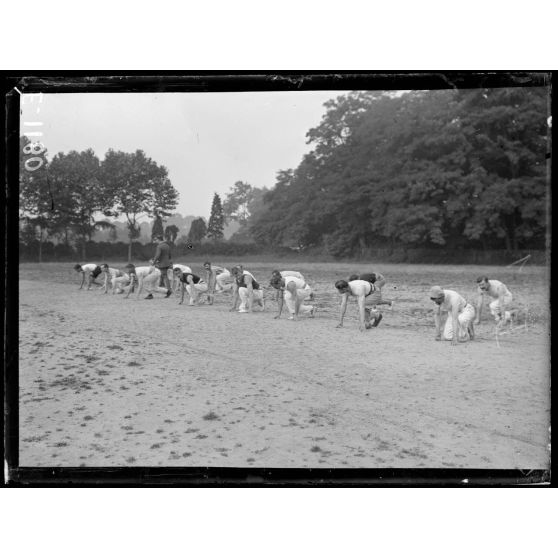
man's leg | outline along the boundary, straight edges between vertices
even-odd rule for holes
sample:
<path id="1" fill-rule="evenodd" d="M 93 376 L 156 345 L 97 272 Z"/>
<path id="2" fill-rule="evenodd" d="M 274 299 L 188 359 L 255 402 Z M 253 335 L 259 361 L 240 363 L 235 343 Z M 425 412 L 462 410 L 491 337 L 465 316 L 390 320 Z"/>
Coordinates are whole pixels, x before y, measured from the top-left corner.
<path id="1" fill-rule="evenodd" d="M 474 330 L 472 324 L 474 320 L 475 315 L 475 311 L 472 305 L 468 304 L 464 309 L 458 316 L 458 322 L 459 326 L 458 339 L 460 342 L 464 342 L 474 338 Z"/>
<path id="2" fill-rule="evenodd" d="M 446 340 L 451 341 L 453 338 L 453 326 L 451 314 L 448 313 L 448 315 L 444 326 L 443 333 L 443 338 Z"/>
<path id="3" fill-rule="evenodd" d="M 170 289 L 166 289 L 158 286 L 160 279 L 161 274 L 160 270 L 156 269 L 147 276 L 144 279 L 143 285 L 148 293 L 148 298 L 153 298 L 153 292 L 159 292 L 165 294 L 169 294 Z"/>
<path id="4" fill-rule="evenodd" d="M 239 297 L 240 299 L 240 303 L 239 307 L 238 312 L 248 312 L 247 308 L 248 302 L 248 289 L 245 287 L 239 287 L 238 292 Z"/>
<path id="5" fill-rule="evenodd" d="M 216 276 L 216 290 L 219 291 L 219 290 L 224 291 L 228 291 L 232 289 L 232 285 L 230 272 L 226 271 Z"/>
<path id="6" fill-rule="evenodd" d="M 303 303 L 305 299 L 307 299 L 311 290 L 309 291 L 306 289 L 297 289 L 297 295 L 298 299 L 297 301 L 299 314 L 308 314 L 313 318 L 315 307 L 310 305 L 306 305 Z"/>
<path id="7" fill-rule="evenodd" d="M 200 282 L 194 286 L 194 288 L 196 292 L 196 297 L 198 301 L 201 295 L 208 292 L 208 287 L 207 283 L 202 283 Z M 208 302 L 210 302 L 209 299 L 209 295 L 208 298 Z"/>
<path id="8" fill-rule="evenodd" d="M 261 309 L 263 311 L 265 310 L 264 299 L 264 295 L 263 290 L 259 289 L 260 290 L 254 290 L 253 293 L 253 300 Z"/>
<path id="9" fill-rule="evenodd" d="M 159 285 L 158 285 L 160 288 L 165 287 L 166 291 L 170 290 L 170 283 L 168 277 L 168 267 L 160 267 L 162 268 L 158 268 L 160 273 Z"/>

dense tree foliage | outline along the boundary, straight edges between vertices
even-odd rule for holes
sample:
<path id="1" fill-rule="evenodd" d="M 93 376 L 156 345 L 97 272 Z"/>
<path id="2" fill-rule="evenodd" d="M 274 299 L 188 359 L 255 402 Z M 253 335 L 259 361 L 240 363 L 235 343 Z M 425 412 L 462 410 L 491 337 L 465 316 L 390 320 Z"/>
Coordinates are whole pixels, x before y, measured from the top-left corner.
<path id="1" fill-rule="evenodd" d="M 96 230 L 104 228 L 110 229 L 114 226 L 105 219 L 98 219 L 99 214 L 109 215 L 112 201 L 100 179 L 100 162 L 91 148 L 83 152 L 71 151 L 67 154 L 58 153 L 49 164 L 48 171 L 53 191 L 53 211 L 50 226 L 53 231 L 63 238 L 64 242 L 68 245 L 70 231 L 77 240 L 81 248 L 81 258 L 86 259 L 85 244 L 91 241 Z"/>
<path id="2" fill-rule="evenodd" d="M 383 92 L 353 92 L 326 103 L 326 112 L 320 125 L 307 132 L 308 141 L 313 147 L 297 168 L 278 172 L 276 186 L 264 196 L 265 207 L 251 225 L 254 238 L 271 246 L 325 246 L 333 256 L 364 255 L 367 249 L 377 246 L 440 247 L 451 249 L 470 247 L 517 249 L 544 246 L 546 196 L 545 189 L 546 90 L 537 88 L 413 91 L 399 96 Z"/>
<path id="3" fill-rule="evenodd" d="M 37 241 L 38 251 L 37 255 L 39 262 L 42 261 L 42 250 L 43 244 L 51 234 L 50 223 L 52 217 L 53 205 L 48 175 L 47 149 L 40 142 L 33 142 L 24 135 L 20 138 L 19 155 L 19 215 L 22 222 L 20 239 L 28 244 Z"/>
<path id="4" fill-rule="evenodd" d="M 153 222 L 151 234 L 151 238 L 152 242 L 156 239 L 160 237 L 164 236 L 164 227 L 162 218 L 160 214 L 155 214 L 155 218 Z"/>
<path id="5" fill-rule="evenodd" d="M 139 219 L 143 217 L 169 216 L 171 211 L 177 207 L 178 193 L 168 178 L 167 169 L 146 156 L 142 150 L 138 150 L 134 153 L 127 153 L 119 151 L 109 150 L 106 154 L 101 166 L 101 181 L 106 189 L 107 196 L 113 201 L 111 213 L 115 217 L 121 215 L 126 217 L 129 233 L 129 242 L 128 257 L 131 261 L 132 241 L 139 236 Z"/>
<path id="6" fill-rule="evenodd" d="M 213 198 L 210 216 L 207 228 L 207 237 L 215 241 L 222 239 L 224 235 L 224 212 L 220 196 L 216 192 Z"/>
<path id="7" fill-rule="evenodd" d="M 20 163 L 19 167 L 20 197 L 21 239 L 26 243 L 38 240 L 40 261 L 43 242 L 50 237 L 59 237 L 69 249 L 70 238 L 76 239 L 81 248 L 81 258 L 86 259 L 85 247 L 90 243 L 95 232 L 100 229 L 115 230 L 115 225 L 102 217 L 116 217 L 122 214 L 126 217 L 129 242 L 128 254 L 130 259 L 132 240 L 139 237 L 140 231 L 139 219 L 143 217 L 168 216 L 177 205 L 178 193 L 169 181 L 166 168 L 158 165 L 139 150 L 134 153 L 109 151 L 101 163 L 91 148 L 82 152 L 59 153 L 49 162 L 46 157 L 46 147 L 21 136 L 20 141 Z M 161 222 L 160 234 L 164 234 Z"/>
<path id="8" fill-rule="evenodd" d="M 173 224 L 169 224 L 171 225 L 166 226 L 164 230 L 164 237 L 167 242 L 175 243 L 173 242 L 175 242 L 179 232 L 179 228 L 175 225 Z"/>
<path id="9" fill-rule="evenodd" d="M 206 236 L 207 232 L 207 227 L 204 219 L 200 217 L 194 220 L 191 225 L 187 238 L 188 242 L 194 242 L 198 243 Z"/>

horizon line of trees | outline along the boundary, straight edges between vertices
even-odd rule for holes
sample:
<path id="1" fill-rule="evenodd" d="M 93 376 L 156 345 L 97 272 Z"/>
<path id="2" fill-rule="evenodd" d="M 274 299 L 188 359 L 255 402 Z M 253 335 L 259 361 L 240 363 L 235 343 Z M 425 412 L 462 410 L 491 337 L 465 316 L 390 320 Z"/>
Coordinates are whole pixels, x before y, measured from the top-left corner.
<path id="1" fill-rule="evenodd" d="M 207 243 L 223 245 L 224 227 L 234 222 L 239 228 L 228 241 L 232 244 L 248 244 L 273 252 L 285 247 L 323 253 L 336 257 L 362 257 L 375 250 L 423 249 L 447 251 L 480 250 L 505 250 L 509 252 L 544 249 L 548 227 L 547 155 L 550 151 L 547 88 L 519 88 L 413 91 L 399 95 L 378 91 L 355 91 L 327 102 L 321 123 L 307 132 L 307 143 L 312 146 L 296 169 L 279 170 L 273 188 L 258 188 L 238 180 L 223 198 L 214 192 L 209 219 L 194 218 L 186 235 L 174 224 L 163 226 L 177 204 L 178 193 L 170 182 L 166 168 L 149 159 L 141 150 L 131 153 L 109 150 L 101 163 L 92 150 L 57 154 L 49 164 L 45 150 L 24 136 L 20 140 L 20 215 L 25 222 L 19 236 L 24 245 L 39 241 L 39 259 L 45 239 L 55 237 L 68 247 L 74 238 L 85 259 L 85 249 L 97 231 L 108 231 L 108 239 L 116 243 L 117 230 L 110 218 L 125 217 L 128 236 L 128 259 L 140 234 L 140 218 L 153 218 L 151 237 L 162 234 L 172 244 Z"/>
<path id="2" fill-rule="evenodd" d="M 280 245 L 321 248 L 335 256 L 357 256 L 377 247 L 459 250 L 469 249 L 517 251 L 523 249 L 544 249 L 548 224 L 547 159 L 550 153 L 550 131 L 548 125 L 548 88 L 517 87 L 509 88 L 462 90 L 414 91 L 397 96 L 382 91 L 359 91 L 340 96 L 324 104 L 327 110 L 320 124 L 308 132 L 307 139 L 312 148 L 296 169 L 279 170 L 275 187 L 264 194 L 262 207 L 250 218 L 249 231 L 256 242 L 272 247 Z"/>

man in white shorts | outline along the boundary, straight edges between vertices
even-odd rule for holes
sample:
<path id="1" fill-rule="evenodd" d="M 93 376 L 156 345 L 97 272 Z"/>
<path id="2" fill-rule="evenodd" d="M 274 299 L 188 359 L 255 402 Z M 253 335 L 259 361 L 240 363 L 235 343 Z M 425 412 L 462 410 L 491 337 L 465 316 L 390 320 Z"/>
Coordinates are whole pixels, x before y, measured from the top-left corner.
<path id="1" fill-rule="evenodd" d="M 161 271 L 153 265 L 147 266 L 136 267 L 132 264 L 127 264 L 125 268 L 131 280 L 130 285 L 128 286 L 125 298 L 127 298 L 137 282 L 138 286 L 137 299 L 139 297 L 144 287 L 149 292 L 145 299 L 153 299 L 153 292 L 158 292 L 165 293 L 167 299 L 172 293 L 172 291 L 163 287 L 158 287 L 161 276 Z"/>
<path id="2" fill-rule="evenodd" d="M 192 306 L 198 304 L 199 294 L 207 292 L 208 286 L 206 282 L 198 276 L 192 273 L 181 273 L 179 269 L 175 269 L 174 272 L 176 278 L 177 276 L 181 284 L 181 299 L 179 304 L 183 304 L 185 290 L 187 291 L 190 297 L 189 305 Z"/>
<path id="3" fill-rule="evenodd" d="M 108 295 L 108 285 L 110 280 L 112 288 L 112 292 L 113 296 L 117 291 L 119 295 L 123 291 L 123 287 L 127 286 L 130 282 L 130 278 L 128 274 L 123 272 L 119 269 L 109 267 L 108 264 L 103 264 L 101 268 L 105 275 L 104 288 L 104 293 Z"/>
<path id="4" fill-rule="evenodd" d="M 86 276 L 88 280 L 87 290 L 90 290 L 92 284 L 98 285 L 102 289 L 102 284 L 96 282 L 95 280 L 102 272 L 101 267 L 96 264 L 91 263 L 82 265 L 77 264 L 73 267 L 75 271 L 82 274 L 82 280 L 80 285 L 79 290 L 83 288 Z"/>
<path id="5" fill-rule="evenodd" d="M 169 274 L 169 279 L 172 284 L 172 289 L 176 296 L 180 296 L 180 278 L 174 272 L 177 268 L 182 273 L 192 273 L 192 269 L 190 267 L 183 264 L 173 264 L 172 268 L 169 268 L 168 272 Z"/>
<path id="6" fill-rule="evenodd" d="M 314 317 L 315 311 L 315 306 L 303 305 L 303 301 L 311 296 L 312 292 L 311 288 L 303 278 L 292 276 L 281 277 L 273 276 L 271 282 L 271 286 L 275 288 L 279 292 L 278 305 L 278 314 L 273 318 L 278 319 L 281 314 L 284 300 L 290 313 L 289 320 L 297 320 L 300 312 L 304 313 L 308 313 L 310 317 Z"/>
<path id="7" fill-rule="evenodd" d="M 335 287 L 342 296 L 340 312 L 340 323 L 335 327 L 339 328 L 343 327 L 343 321 L 347 306 L 349 296 L 353 296 L 357 297 L 357 303 L 359 311 L 359 330 L 363 331 L 372 327 L 377 327 L 382 318 L 382 314 L 374 308 L 366 308 L 366 304 L 368 304 L 367 297 L 374 293 L 374 285 L 368 281 L 357 279 L 348 282 L 344 280 L 340 280 L 335 283 Z"/>
<path id="8" fill-rule="evenodd" d="M 489 279 L 485 276 L 480 276 L 476 281 L 478 286 L 477 315 L 476 324 L 480 324 L 484 298 L 487 294 L 492 300 L 489 304 L 490 311 L 494 318 L 497 326 L 504 324 L 511 319 L 511 312 L 509 311 L 513 298 L 512 294 L 508 289 L 506 285 L 497 280 Z"/>
<path id="9" fill-rule="evenodd" d="M 434 316 L 436 332 L 435 340 L 441 340 L 442 336 L 441 331 L 441 311 L 447 312 L 447 318 L 444 327 L 443 334 L 444 340 L 450 340 L 454 346 L 459 342 L 464 342 L 474 339 L 474 331 L 473 322 L 475 315 L 475 309 L 473 305 L 469 303 L 459 294 L 455 291 L 447 289 L 443 289 L 439 286 L 433 286 L 430 290 L 429 295 L 430 299 L 437 305 Z"/>
<path id="10" fill-rule="evenodd" d="M 254 302 L 260 306 L 262 311 L 265 309 L 263 291 L 259 284 L 251 273 L 243 269 L 242 265 L 232 267 L 231 273 L 235 281 L 233 285 L 233 299 L 230 311 L 235 311 L 240 297 L 240 303 L 238 312 L 242 313 L 251 312 Z"/>
<path id="11" fill-rule="evenodd" d="M 203 264 L 204 269 L 206 272 L 206 280 L 208 287 L 207 299 L 209 304 L 213 304 L 215 292 L 224 292 L 233 289 L 233 283 L 230 271 L 226 268 L 221 266 L 215 265 L 208 261 Z"/>

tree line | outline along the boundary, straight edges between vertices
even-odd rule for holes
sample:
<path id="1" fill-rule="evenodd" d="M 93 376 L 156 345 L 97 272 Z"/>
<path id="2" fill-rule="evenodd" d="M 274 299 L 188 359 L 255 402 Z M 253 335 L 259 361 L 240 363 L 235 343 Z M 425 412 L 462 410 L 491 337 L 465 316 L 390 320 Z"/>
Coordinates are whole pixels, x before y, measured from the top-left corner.
<path id="1" fill-rule="evenodd" d="M 257 242 L 271 247 L 279 245 L 320 248 L 335 256 L 364 256 L 373 248 L 438 248 L 452 251 L 470 249 L 517 251 L 524 248 L 544 249 L 545 241 L 547 201 L 545 156 L 547 151 L 547 89 L 518 87 L 496 89 L 413 91 L 398 95 L 387 92 L 352 92 L 325 103 L 326 111 L 320 124 L 308 132 L 307 139 L 312 148 L 297 168 L 278 171 L 275 187 L 263 195 L 263 205 L 250 221 L 250 233 Z"/>
<path id="2" fill-rule="evenodd" d="M 157 219 L 170 215 L 178 201 L 178 192 L 169 181 L 167 169 L 146 156 L 142 150 L 129 153 L 109 149 L 102 163 L 91 149 L 56 154 L 51 161 L 47 161 L 47 149 L 23 135 L 20 139 L 19 185 L 19 200 L 20 218 L 24 224 L 20 232 L 20 239 L 25 244 L 36 241 L 39 247 L 39 260 L 42 260 L 42 247 L 47 238 L 57 236 L 68 249 L 73 239 L 81 247 L 81 257 L 85 259 L 85 249 L 98 229 L 115 229 L 114 224 L 107 218 L 125 217 L 128 235 L 128 259 L 131 260 L 133 240 L 139 237 L 139 220 L 145 216 Z M 171 236 L 175 233 L 169 229 L 166 233 Z"/>
<path id="3" fill-rule="evenodd" d="M 97 230 L 109 230 L 109 239 L 116 243 L 115 224 L 109 219 L 124 216 L 127 228 L 129 261 L 140 234 L 140 218 L 153 218 L 152 235 L 163 235 L 169 242 L 184 247 L 202 244 L 212 253 L 240 253 L 243 246 L 258 253 L 277 253 L 288 250 L 339 257 L 364 257 L 379 250 L 387 258 L 401 250 L 448 253 L 470 250 L 544 250 L 547 227 L 547 198 L 546 155 L 549 149 L 546 88 L 521 88 L 415 91 L 400 94 L 378 91 L 355 91 L 327 102 L 321 123 L 307 132 L 309 151 L 295 169 L 278 170 L 275 184 L 271 189 L 255 187 L 243 181 L 235 182 L 223 199 L 215 192 L 209 219 L 195 218 L 186 234 L 175 225 L 165 225 L 165 220 L 177 206 L 178 193 L 169 180 L 167 170 L 138 150 L 132 154 L 110 149 L 101 162 L 92 150 L 56 154 L 49 163 L 46 150 L 24 137 L 20 138 L 20 215 L 24 223 L 19 236 L 24 245 L 38 244 L 39 256 L 46 239 L 56 237 L 65 248 L 49 248 L 51 252 L 67 253 L 72 243 L 77 243 L 83 260 Z M 224 241 L 224 226 L 234 222 L 238 228 L 228 242 Z"/>
<path id="4" fill-rule="evenodd" d="M 122 258 L 125 251 L 118 237 L 119 227 L 113 218 L 124 217 L 127 231 L 127 256 L 130 262 L 134 254 L 143 257 L 144 252 L 139 243 L 141 218 L 152 218 L 151 240 L 162 235 L 169 243 L 185 248 L 193 243 L 211 242 L 213 246 L 204 248 L 206 252 L 238 253 L 243 250 L 237 239 L 227 246 L 224 240 L 224 226 L 234 221 L 245 227 L 249 213 L 248 206 L 256 189 L 246 183 L 237 182 L 226 196 L 224 205 L 218 193 L 214 194 L 209 221 L 201 217 L 193 220 L 187 234 L 174 224 L 165 225 L 165 221 L 177 206 L 178 193 L 169 180 L 167 169 L 146 156 L 140 149 L 131 154 L 110 149 L 101 162 L 91 148 L 81 152 L 58 153 L 49 162 L 47 148 L 23 135 L 20 139 L 19 183 L 20 237 L 20 254 L 26 259 L 38 256 L 39 261 L 45 258 L 66 258 L 74 255 L 74 246 L 78 249 L 81 259 L 97 256 L 111 258 Z M 108 242 L 94 242 L 93 237 L 100 231 L 108 231 Z"/>

